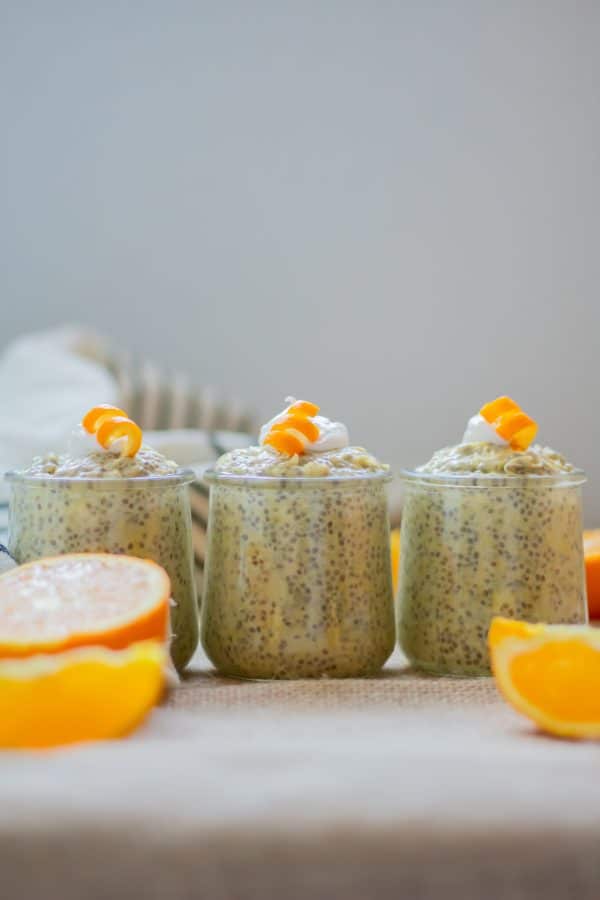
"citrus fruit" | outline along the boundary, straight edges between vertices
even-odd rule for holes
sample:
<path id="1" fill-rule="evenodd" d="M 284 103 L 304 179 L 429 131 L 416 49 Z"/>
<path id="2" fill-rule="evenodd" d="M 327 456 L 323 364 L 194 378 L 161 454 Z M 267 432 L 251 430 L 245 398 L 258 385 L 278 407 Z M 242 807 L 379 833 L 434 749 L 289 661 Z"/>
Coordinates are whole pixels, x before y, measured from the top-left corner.
<path id="1" fill-rule="evenodd" d="M 589 615 L 591 619 L 600 619 L 600 529 L 586 530 L 583 535 L 585 564 Z"/>
<path id="2" fill-rule="evenodd" d="M 534 722 L 543 730 L 555 735 L 572 738 L 600 738 L 600 630 L 586 625 L 531 625 L 525 622 L 495 618 L 490 628 L 488 640 L 493 671 L 499 690 L 511 705 Z"/>
<path id="3" fill-rule="evenodd" d="M 134 644 L 123 650 L 110 650 L 100 647 L 81 647 L 58 654 L 37 656 L 24 659 L 0 660 L 0 748 L 44 748 L 82 741 L 116 738 L 127 734 L 140 724 L 162 695 L 165 680 L 166 648 L 156 641 L 147 641 Z"/>
<path id="4" fill-rule="evenodd" d="M 41 559 L 12 569 L 0 576 L 0 658 L 29 656 L 41 653 L 56 653 L 69 648 L 87 645 L 99 645 L 118 650 L 136 641 L 151 639 L 165 641 L 168 636 L 170 582 L 165 570 L 152 561 L 119 555 L 83 553 Z"/>

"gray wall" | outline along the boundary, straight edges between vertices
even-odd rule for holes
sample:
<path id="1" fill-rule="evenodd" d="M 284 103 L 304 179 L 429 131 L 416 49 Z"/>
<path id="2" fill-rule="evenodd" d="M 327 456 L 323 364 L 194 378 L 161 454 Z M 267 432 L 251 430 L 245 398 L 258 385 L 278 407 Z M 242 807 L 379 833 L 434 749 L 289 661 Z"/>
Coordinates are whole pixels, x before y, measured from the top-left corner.
<path id="1" fill-rule="evenodd" d="M 600 524 L 599 381 L 600 71 L 600 4 L 596 2 L 316 2 L 4 3 L 0 0 L 0 210 L 1 344 L 26 329 L 75 319 L 98 327 L 130 345 L 246 400 L 267 416 L 289 392 L 319 400 L 327 413 L 348 421 L 353 437 L 396 464 L 422 461 L 436 446 L 459 439 L 465 419 L 485 400 L 503 391 L 513 394 L 542 424 L 540 437 L 589 470 L 588 520 Z"/>

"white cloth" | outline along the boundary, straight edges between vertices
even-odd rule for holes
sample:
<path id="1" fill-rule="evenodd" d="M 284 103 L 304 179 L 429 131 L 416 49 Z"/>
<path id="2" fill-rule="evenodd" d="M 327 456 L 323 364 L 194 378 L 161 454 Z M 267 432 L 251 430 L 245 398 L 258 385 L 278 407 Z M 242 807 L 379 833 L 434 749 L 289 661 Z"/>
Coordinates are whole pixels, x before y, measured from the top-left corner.
<path id="1" fill-rule="evenodd" d="M 8 347 L 0 358 L 0 386 L 2 393 L 0 408 L 0 475 L 13 468 L 26 466 L 34 456 L 64 446 L 69 433 L 88 408 L 100 402 L 117 403 L 119 392 L 117 382 L 103 365 L 93 356 L 96 348 L 100 349 L 100 343 L 95 336 L 84 330 L 69 326 L 50 331 L 30 334 L 18 339 Z M 3 486 L 0 497 L 6 496 Z"/>

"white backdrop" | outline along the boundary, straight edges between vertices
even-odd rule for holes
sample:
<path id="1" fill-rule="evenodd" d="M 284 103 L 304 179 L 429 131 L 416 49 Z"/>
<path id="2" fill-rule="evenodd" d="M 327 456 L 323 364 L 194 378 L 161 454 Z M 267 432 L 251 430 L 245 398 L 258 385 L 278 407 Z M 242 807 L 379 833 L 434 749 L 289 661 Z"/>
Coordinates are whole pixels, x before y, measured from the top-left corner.
<path id="1" fill-rule="evenodd" d="M 215 384 L 268 416 L 289 392 L 320 401 L 325 412 L 348 422 L 353 437 L 396 465 L 420 462 L 438 446 L 459 439 L 466 419 L 482 402 L 501 392 L 511 393 L 542 423 L 540 437 L 589 470 L 588 521 L 600 525 L 599 387 L 600 163 L 600 5 L 596 2 L 349 2 L 264 2 L 14 3 L 0 0 L 0 346 L 24 330 L 71 320 L 91 324 L 169 366 L 186 368 L 199 382 Z"/>

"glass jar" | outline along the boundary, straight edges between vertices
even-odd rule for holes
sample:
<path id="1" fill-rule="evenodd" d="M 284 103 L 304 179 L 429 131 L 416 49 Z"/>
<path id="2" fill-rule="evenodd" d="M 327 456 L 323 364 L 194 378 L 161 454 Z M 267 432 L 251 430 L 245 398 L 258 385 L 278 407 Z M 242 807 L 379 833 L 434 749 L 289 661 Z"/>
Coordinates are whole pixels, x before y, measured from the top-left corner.
<path id="1" fill-rule="evenodd" d="M 557 475 L 541 475 L 428 474 L 406 471 L 402 473 L 405 489 L 402 516 L 398 629 L 401 648 L 415 666 L 438 674 L 477 675 L 491 672 L 486 637 L 493 615 L 549 623 L 586 623 L 587 607 L 582 539 L 582 487 L 586 476 L 580 471 Z"/>
<path id="2" fill-rule="evenodd" d="M 165 568 L 170 578 L 174 604 L 171 610 L 171 655 L 177 670 L 183 670 L 198 644 L 198 614 L 193 565 L 190 504 L 188 486 L 195 478 L 194 472 L 183 470 L 170 475 L 126 478 L 72 478 L 49 476 L 28 476 L 13 472 L 5 475 L 10 484 L 9 515 L 9 550 L 19 564 L 47 556 L 80 552 L 98 552 L 121 553 L 153 560 Z"/>
<path id="3" fill-rule="evenodd" d="M 334 478 L 239 476 L 212 471 L 204 476 L 211 486 L 204 596 L 201 613 L 201 639 L 206 652 L 218 671 L 226 675 L 254 679 L 370 676 L 378 672 L 393 650 L 395 639 L 386 484 L 390 479 L 386 473 Z"/>

